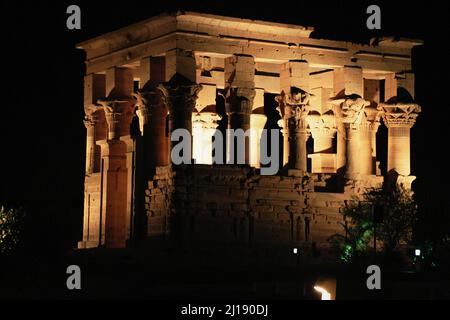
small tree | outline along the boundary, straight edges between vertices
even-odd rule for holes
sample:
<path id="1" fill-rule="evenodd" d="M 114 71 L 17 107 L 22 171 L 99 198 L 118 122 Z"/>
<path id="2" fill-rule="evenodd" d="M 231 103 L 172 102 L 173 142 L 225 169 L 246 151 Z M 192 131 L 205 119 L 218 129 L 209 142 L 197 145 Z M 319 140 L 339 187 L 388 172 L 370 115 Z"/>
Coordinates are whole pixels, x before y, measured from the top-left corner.
<path id="1" fill-rule="evenodd" d="M 411 239 L 413 227 L 417 220 L 417 206 L 414 201 L 410 190 L 399 185 L 392 188 L 380 189 L 369 189 L 363 194 L 362 198 L 355 198 L 347 202 L 342 212 L 345 221 L 342 225 L 346 235 L 337 234 L 332 236 L 329 240 L 335 243 L 341 251 L 341 259 L 347 262 L 353 261 L 359 257 L 366 255 L 369 251 L 369 245 L 376 231 L 377 241 L 381 241 L 384 254 L 390 254 L 402 243 L 408 243 Z M 382 216 L 377 218 L 374 211 L 375 207 L 382 208 Z"/>
<path id="2" fill-rule="evenodd" d="M 0 209 L 0 255 L 3 255 L 12 252 L 19 242 L 24 219 L 24 211 L 21 209 L 7 209 L 2 206 Z"/>
<path id="3" fill-rule="evenodd" d="M 344 221 L 341 224 L 344 230 L 344 234 L 336 234 L 330 237 L 329 241 L 332 242 L 339 251 L 341 260 L 348 263 L 353 262 L 363 257 L 367 254 L 367 249 L 373 234 L 373 221 L 371 213 L 371 205 L 366 202 L 359 201 L 355 199 L 346 202 L 342 213 L 344 217 Z"/>
<path id="4" fill-rule="evenodd" d="M 412 234 L 413 228 L 418 218 L 418 208 L 412 196 L 412 191 L 400 185 L 395 186 L 397 187 L 385 190 L 377 189 L 367 193 L 367 201 L 382 207 L 383 209 L 382 219 L 381 223 L 376 224 L 377 237 L 383 242 L 383 248 L 385 253 L 390 253 L 396 249 L 399 244 L 408 243 L 412 240 Z"/>

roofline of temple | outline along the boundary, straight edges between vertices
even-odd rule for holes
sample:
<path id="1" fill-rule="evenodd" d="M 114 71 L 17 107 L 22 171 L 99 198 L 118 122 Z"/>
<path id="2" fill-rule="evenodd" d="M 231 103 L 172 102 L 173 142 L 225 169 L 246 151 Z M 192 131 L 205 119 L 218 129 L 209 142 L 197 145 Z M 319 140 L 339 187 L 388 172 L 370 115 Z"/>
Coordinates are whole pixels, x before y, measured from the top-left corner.
<path id="1" fill-rule="evenodd" d="M 200 23 L 211 26 L 219 26 L 225 28 L 231 27 L 235 30 L 251 31 L 252 30 L 261 30 L 262 27 L 271 34 L 276 35 L 280 35 L 280 31 L 284 31 L 283 35 L 295 36 L 299 37 L 308 38 L 315 28 L 305 26 L 256 20 L 231 17 L 187 11 L 180 11 L 171 13 L 164 13 L 113 31 L 79 43 L 75 47 L 86 50 L 89 45 L 98 41 L 103 41 L 105 37 L 112 37 L 131 32 L 141 26 L 154 27 L 169 22 L 175 22 L 180 23 L 189 21 Z"/>
<path id="2" fill-rule="evenodd" d="M 189 51 L 187 40 L 195 42 L 197 50 L 201 51 L 202 43 L 206 39 L 217 45 L 224 44 L 236 47 L 236 53 L 247 53 L 245 48 L 252 47 L 256 58 L 265 58 L 268 49 L 281 54 L 269 56 L 280 60 L 299 59 L 304 55 L 314 54 L 319 61 L 321 55 L 326 52 L 345 58 L 347 64 L 354 58 L 372 61 L 381 61 L 387 59 L 393 66 L 388 69 L 398 71 L 410 69 L 412 47 L 423 44 L 422 40 L 389 37 L 372 39 L 370 44 L 357 44 L 350 42 L 310 38 L 314 28 L 304 26 L 245 19 L 193 12 L 179 12 L 173 13 L 165 13 L 77 44 L 77 48 L 85 50 L 88 73 L 97 72 L 101 69 L 109 66 L 109 60 L 114 59 L 115 65 L 128 63 L 146 55 L 157 55 L 180 46 Z M 228 50 L 222 50 L 221 54 L 228 54 Z M 257 56 L 260 50 L 263 57 Z"/>

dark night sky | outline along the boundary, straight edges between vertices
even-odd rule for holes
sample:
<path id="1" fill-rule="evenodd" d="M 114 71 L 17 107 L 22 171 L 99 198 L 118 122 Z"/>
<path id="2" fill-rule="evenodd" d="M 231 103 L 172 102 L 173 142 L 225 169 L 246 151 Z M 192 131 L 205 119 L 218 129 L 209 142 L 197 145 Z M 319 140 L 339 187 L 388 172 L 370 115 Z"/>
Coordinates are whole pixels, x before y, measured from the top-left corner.
<path id="1" fill-rule="evenodd" d="M 382 34 L 425 39 L 426 46 L 415 50 L 413 62 L 416 75 L 416 99 L 423 106 L 418 122 L 412 132 L 412 172 L 417 175 L 416 190 L 419 201 L 427 215 L 424 225 L 436 228 L 428 222 L 447 216 L 446 223 L 437 223 L 436 234 L 449 227 L 449 208 L 447 156 L 448 122 L 442 109 L 449 108 L 447 71 L 450 58 L 446 50 L 450 13 L 444 1 L 394 1 L 389 4 L 342 1 L 275 1 L 269 5 L 244 1 L 137 1 L 120 1 L 1 1 L 1 38 L 4 57 L 2 66 L 1 139 L 0 203 L 24 206 L 29 213 L 37 241 L 40 245 L 48 244 L 60 249 L 73 244 L 81 237 L 85 131 L 82 121 L 83 113 L 83 53 L 75 49 L 76 43 L 164 12 L 187 10 L 246 18 L 315 26 L 314 37 L 354 41 L 367 43 L 377 33 L 366 29 L 366 9 L 369 4 L 380 4 L 382 11 Z M 82 11 L 82 31 L 70 31 L 66 29 L 66 7 L 71 4 L 78 4 Z M 61 239 L 55 244 L 54 238 Z"/>

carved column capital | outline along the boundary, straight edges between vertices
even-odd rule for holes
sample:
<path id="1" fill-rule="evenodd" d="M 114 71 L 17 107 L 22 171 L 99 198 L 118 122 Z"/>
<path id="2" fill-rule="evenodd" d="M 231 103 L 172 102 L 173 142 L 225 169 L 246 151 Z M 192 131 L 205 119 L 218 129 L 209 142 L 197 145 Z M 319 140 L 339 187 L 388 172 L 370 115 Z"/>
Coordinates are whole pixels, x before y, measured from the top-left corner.
<path id="1" fill-rule="evenodd" d="M 310 111 L 310 107 L 307 103 L 303 105 L 296 105 L 293 109 L 293 116 L 290 120 L 294 120 L 296 130 L 303 132 L 305 132 L 308 128 L 307 117 Z"/>
<path id="2" fill-rule="evenodd" d="M 311 132 L 314 139 L 321 138 L 328 138 L 333 139 L 337 131 L 336 119 L 333 113 L 328 113 L 322 114 L 316 113 L 310 113 L 307 118 L 307 121 Z"/>
<path id="3" fill-rule="evenodd" d="M 309 104 L 312 94 L 309 93 L 301 89 L 294 87 L 293 86 L 288 94 L 282 92 L 282 94 L 275 97 L 275 99 L 279 105 L 277 108 L 277 110 L 282 118 L 289 118 L 296 115 L 296 111 L 299 106 L 301 110 L 308 108 L 309 111 Z"/>
<path id="4" fill-rule="evenodd" d="M 148 101 L 145 97 L 143 92 L 138 91 L 137 93 L 133 94 L 134 97 L 136 101 L 135 105 L 137 109 L 136 114 L 139 120 L 139 126 L 142 137 L 144 134 L 144 128 L 145 126 L 148 122 L 151 114 L 150 112 L 150 108 L 148 105 Z"/>
<path id="5" fill-rule="evenodd" d="M 215 113 L 207 112 L 203 112 L 205 113 L 197 113 L 193 115 L 193 124 L 196 128 L 209 129 L 216 129 L 219 125 L 218 121 L 219 122 L 222 118 L 221 116 Z"/>
<path id="6" fill-rule="evenodd" d="M 380 125 L 380 120 L 383 113 L 383 111 L 379 110 L 378 107 L 369 106 L 365 108 L 365 122 L 367 123 L 367 127 L 369 131 L 373 132 L 377 132 Z"/>
<path id="7" fill-rule="evenodd" d="M 168 108 L 170 113 L 173 114 L 175 110 L 187 108 L 191 113 L 194 109 L 198 97 L 198 93 L 202 90 L 202 86 L 198 84 L 194 83 L 188 84 L 179 84 L 168 82 L 170 83 L 166 83 L 158 85 L 157 89 L 161 91 L 162 97 Z"/>
<path id="8" fill-rule="evenodd" d="M 142 89 L 133 94 L 135 100 L 136 114 L 139 120 L 139 124 L 141 135 L 144 135 L 144 128 L 146 124 L 148 124 L 150 118 L 152 114 L 152 110 L 157 107 L 160 103 L 162 94 L 160 90 L 148 90 Z"/>
<path id="9" fill-rule="evenodd" d="M 95 126 L 99 121 L 98 116 L 93 115 L 89 117 L 87 117 L 83 120 L 84 126 L 85 124 L 86 129 L 94 128 Z"/>
<path id="10" fill-rule="evenodd" d="M 251 114 L 253 105 L 254 99 L 256 95 L 256 91 L 254 88 L 234 87 L 229 87 L 225 95 L 226 107 L 226 113 L 234 113 Z"/>
<path id="11" fill-rule="evenodd" d="M 336 115 L 337 119 L 348 127 L 356 129 L 361 122 L 364 116 L 364 108 L 370 104 L 370 102 L 365 100 L 358 96 L 348 96 L 347 98 L 341 99 L 332 100 L 333 110 Z"/>
<path id="12" fill-rule="evenodd" d="M 83 121 L 84 124 L 87 129 L 95 127 L 95 126 L 99 121 L 98 115 L 96 114 L 99 109 L 100 111 L 101 107 L 96 105 L 91 104 L 93 105 L 89 105 L 85 106 L 84 110 L 85 112 L 85 117 Z"/>
<path id="13" fill-rule="evenodd" d="M 108 135 L 108 139 L 111 140 L 119 138 L 120 133 L 119 131 L 120 123 L 124 121 L 128 124 L 131 120 L 133 114 L 134 108 L 133 103 L 129 100 L 115 100 L 105 99 L 103 100 L 98 100 L 98 102 L 102 107 L 105 113 L 105 117 L 108 124 L 109 130 Z M 124 123 L 125 127 L 127 125 Z"/>
<path id="14" fill-rule="evenodd" d="M 285 102 L 288 105 L 293 105 L 297 106 L 302 105 L 309 105 L 310 98 L 312 94 L 309 93 L 300 89 L 293 87 L 290 93 L 284 96 Z"/>
<path id="15" fill-rule="evenodd" d="M 382 117 L 385 124 L 389 128 L 396 127 L 400 127 L 411 128 L 415 123 L 419 113 L 421 112 L 421 108 L 418 104 L 412 103 L 403 103 L 389 104 L 383 103 L 378 106 L 378 110 L 382 111 Z"/>

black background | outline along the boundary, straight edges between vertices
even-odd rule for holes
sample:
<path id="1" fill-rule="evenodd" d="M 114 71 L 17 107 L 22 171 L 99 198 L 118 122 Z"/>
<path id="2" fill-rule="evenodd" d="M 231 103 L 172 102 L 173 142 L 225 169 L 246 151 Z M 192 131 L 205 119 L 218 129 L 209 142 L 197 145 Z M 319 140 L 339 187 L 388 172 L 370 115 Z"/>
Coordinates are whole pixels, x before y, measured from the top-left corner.
<path id="1" fill-rule="evenodd" d="M 412 130 L 412 173 L 418 177 L 414 187 L 422 216 L 418 235 L 428 238 L 439 237 L 450 229 L 450 196 L 448 191 L 449 109 L 449 70 L 450 58 L 447 47 L 450 14 L 447 1 L 393 1 L 389 3 L 338 1 L 275 1 L 271 2 L 223 1 L 75 1 L 1 1 L 1 50 L 3 54 L 1 70 L 0 133 L 0 204 L 25 207 L 28 215 L 28 227 L 24 247 L 36 261 L 55 258 L 75 245 L 81 239 L 85 150 L 85 129 L 83 123 L 83 97 L 84 53 L 74 48 L 76 43 L 164 12 L 187 10 L 245 18 L 314 26 L 314 37 L 366 43 L 375 35 L 392 35 L 423 39 L 426 45 L 413 50 L 413 68 L 416 75 L 416 98 L 423 110 Z M 366 9 L 369 4 L 379 4 L 382 11 L 382 31 L 371 31 L 366 28 Z M 71 4 L 80 5 L 82 14 L 82 29 L 73 31 L 66 29 L 66 7 Z"/>

